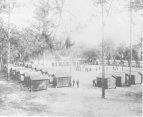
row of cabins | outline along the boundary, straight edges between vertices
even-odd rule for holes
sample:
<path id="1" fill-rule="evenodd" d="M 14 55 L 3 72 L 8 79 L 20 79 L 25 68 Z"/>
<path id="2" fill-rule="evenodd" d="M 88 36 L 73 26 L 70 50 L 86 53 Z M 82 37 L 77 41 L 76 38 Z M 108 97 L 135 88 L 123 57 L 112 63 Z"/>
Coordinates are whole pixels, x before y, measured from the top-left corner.
<path id="1" fill-rule="evenodd" d="M 70 84 L 72 77 L 69 73 L 65 73 L 62 69 L 51 68 L 42 66 L 35 65 L 30 63 L 25 63 L 25 65 L 24 66 L 22 62 L 18 62 L 14 64 L 10 64 L 8 68 L 10 77 L 9 76 L 10 80 L 18 81 L 16 82 L 21 83 L 23 83 L 21 84 L 30 91 L 45 90 L 48 88 L 53 87 L 58 87 L 71 86 Z M 5 65 L 3 65 L 1 71 L 6 73 L 7 71 L 7 66 Z"/>
<path id="2" fill-rule="evenodd" d="M 76 59 L 70 59 L 70 57 L 58 56 L 54 56 L 56 57 L 53 57 L 50 59 L 49 60 L 47 59 L 44 64 L 46 66 L 55 67 L 62 66 L 60 67 L 65 66 L 70 66 L 70 62 L 72 66 L 76 66 L 85 64 L 85 60 L 80 58 Z M 43 65 L 43 61 L 41 61 L 40 64 Z M 35 64 L 39 63 L 37 62 L 37 61 L 33 63 Z"/>
<path id="3" fill-rule="evenodd" d="M 47 60 L 45 62 L 44 65 L 52 67 L 61 66 L 70 66 L 70 62 L 72 66 L 78 66 L 82 65 L 89 64 L 86 60 L 81 58 L 73 59 L 74 58 L 70 59 L 70 57 L 60 56 L 53 56 L 49 59 L 45 59 Z M 126 60 L 105 60 L 104 63 L 105 65 L 110 66 L 127 66 L 125 67 L 129 66 L 129 62 Z M 143 62 L 141 61 L 132 61 L 132 66 L 135 67 L 143 67 Z M 94 65 L 102 65 L 102 61 L 98 60 L 96 60 L 95 62 L 94 60 Z M 39 63 L 42 64 L 43 64 L 43 60 Z M 37 63 L 38 62 L 34 63 L 37 64 Z"/>
<path id="4" fill-rule="evenodd" d="M 116 71 L 112 72 L 106 71 L 105 76 L 104 80 L 103 78 L 102 77 L 102 73 L 100 73 L 97 75 L 96 76 L 96 82 L 98 87 L 102 87 L 102 85 L 103 79 L 105 83 L 105 88 L 114 88 L 118 87 L 125 86 L 129 85 L 129 83 L 132 85 L 138 84 L 142 84 L 143 81 L 142 76 L 142 68 L 135 68 L 135 69 L 131 71 L 131 77 L 129 82 L 129 76 L 130 78 L 129 74 L 129 70 L 120 71 Z"/>
<path id="5" fill-rule="evenodd" d="M 128 61 L 114 60 L 105 60 L 104 63 L 106 66 L 122 66 L 126 67 L 130 66 L 130 63 Z M 59 66 L 69 66 L 70 65 L 70 61 L 68 60 L 64 61 L 51 61 L 52 67 Z M 82 59 L 78 59 L 76 60 L 72 60 L 71 63 L 73 66 L 83 65 L 86 64 L 86 60 Z M 132 61 L 132 67 L 138 67 L 142 68 L 143 66 L 143 62 L 141 61 L 136 62 L 138 61 Z M 102 61 L 98 61 L 100 62 L 96 62 L 96 65 L 102 65 Z"/>
<path id="6" fill-rule="evenodd" d="M 130 62 L 125 60 L 105 60 L 105 65 L 110 66 L 122 66 L 126 67 L 130 66 Z M 132 63 L 132 67 L 143 67 L 143 61 L 132 61 L 131 65 Z M 101 60 L 100 65 L 102 65 L 102 61 Z"/>

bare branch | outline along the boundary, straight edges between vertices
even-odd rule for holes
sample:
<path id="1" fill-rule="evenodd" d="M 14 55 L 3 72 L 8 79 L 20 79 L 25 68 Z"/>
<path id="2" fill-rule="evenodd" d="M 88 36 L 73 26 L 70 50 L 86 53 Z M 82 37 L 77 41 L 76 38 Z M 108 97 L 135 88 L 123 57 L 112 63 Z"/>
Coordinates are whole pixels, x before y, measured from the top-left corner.
<path id="1" fill-rule="evenodd" d="M 62 13 L 61 13 L 63 8 L 64 2 L 62 2 L 62 4 L 61 9 L 57 0 L 56 1 L 56 2 L 59 8 L 59 11 L 62 22 L 64 28 L 68 36 L 68 33 L 65 27 L 62 15 Z"/>
<path id="2" fill-rule="evenodd" d="M 74 15 L 69 11 L 64 10 L 62 11 L 67 12 L 76 18 L 78 18 Z"/>
<path id="3" fill-rule="evenodd" d="M 59 19 L 59 23 L 56 29 L 54 36 L 53 35 L 53 39 L 54 41 L 55 36 L 60 25 L 61 19 Z"/>
<path id="4" fill-rule="evenodd" d="M 108 16 L 113 2 L 115 1 L 113 0 L 112 1 L 110 4 L 106 17 L 104 22 L 106 22 Z"/>

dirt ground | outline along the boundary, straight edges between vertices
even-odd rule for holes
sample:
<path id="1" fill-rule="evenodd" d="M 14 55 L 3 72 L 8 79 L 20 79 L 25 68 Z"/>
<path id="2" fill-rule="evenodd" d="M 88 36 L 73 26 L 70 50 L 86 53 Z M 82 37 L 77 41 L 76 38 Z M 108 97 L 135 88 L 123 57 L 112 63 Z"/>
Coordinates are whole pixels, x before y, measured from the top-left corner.
<path id="1" fill-rule="evenodd" d="M 22 85 L 17 83 L 18 82 L 10 81 L 6 81 L 3 73 L 0 73 L 0 116 L 89 116 L 98 116 L 96 117 L 103 116 L 142 116 L 142 84 L 133 85 L 130 87 L 118 87 L 115 89 L 107 89 L 106 92 L 106 98 L 104 99 L 101 98 L 101 88 L 93 87 L 92 85 L 92 81 L 94 77 L 95 79 L 96 73 L 95 71 L 90 72 L 76 71 L 72 71 L 73 79 L 77 80 L 78 79 L 80 84 L 78 89 L 77 86 L 73 87 L 51 88 L 45 90 L 34 92 L 30 92 L 25 89 Z"/>

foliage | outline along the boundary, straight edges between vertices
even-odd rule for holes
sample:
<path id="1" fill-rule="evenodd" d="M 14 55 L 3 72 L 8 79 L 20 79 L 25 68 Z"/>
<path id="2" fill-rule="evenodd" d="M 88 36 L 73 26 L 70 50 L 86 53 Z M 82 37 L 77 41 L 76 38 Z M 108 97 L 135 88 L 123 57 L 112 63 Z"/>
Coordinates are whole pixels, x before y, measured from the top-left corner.
<path id="1" fill-rule="evenodd" d="M 91 62 L 92 60 L 92 62 L 97 59 L 99 59 L 99 57 L 101 53 L 99 49 L 95 47 L 91 48 L 89 48 L 85 50 L 82 54 L 82 57 L 86 60 Z"/>
<path id="2" fill-rule="evenodd" d="M 109 37 L 110 38 L 105 39 L 103 43 L 100 43 L 101 48 L 103 45 L 105 56 L 105 58 L 109 60 L 113 58 L 115 53 L 115 44 L 113 40 Z"/>
<path id="3" fill-rule="evenodd" d="M 117 50 L 117 53 L 115 57 L 116 60 L 126 60 L 130 61 L 130 48 L 125 46 L 126 45 L 120 45 L 118 46 L 116 52 Z M 132 49 L 132 60 L 138 61 L 139 60 L 138 51 L 138 47 L 137 46 L 133 46 Z"/>
<path id="4" fill-rule="evenodd" d="M 54 52 L 58 50 L 60 55 L 66 55 L 66 57 L 69 53 L 67 50 L 71 49 L 72 57 L 80 57 L 84 58 L 88 61 L 92 60 L 99 59 L 101 55 L 101 48 L 95 47 L 87 47 L 87 44 L 84 44 L 80 42 L 79 44 L 75 44 L 69 36 L 64 37 L 60 38 L 59 37 L 55 38 L 55 34 L 56 30 L 59 25 L 57 22 L 59 22 L 61 17 L 61 14 L 63 10 L 63 0 L 38 0 L 38 2 L 36 2 L 35 17 L 38 23 L 39 24 L 34 27 L 30 26 L 29 27 L 18 30 L 16 27 L 11 25 L 11 34 L 10 38 L 11 52 L 11 61 L 24 61 L 22 62 L 28 61 L 32 58 L 36 58 L 39 54 L 43 54 L 45 50 L 52 51 Z M 104 51 L 106 59 L 114 59 L 121 60 L 121 59 L 125 60 L 129 60 L 130 53 L 130 49 L 124 45 L 120 45 L 116 47 L 114 42 L 111 38 L 107 38 L 108 39 L 106 39 L 99 45 L 104 47 Z M 3 26 L 3 22 L 1 19 L 0 24 L 0 48 L 1 60 L 5 61 L 6 63 L 7 58 L 8 32 L 7 28 Z M 142 10 L 142 2 L 141 0 L 137 0 L 132 3 L 134 9 Z M 1 0 L 0 2 L 1 12 L 6 11 L 8 7 L 6 6 L 8 6 L 7 2 L 4 1 L 6 0 Z M 132 51 L 133 55 L 133 60 L 139 60 L 138 53 L 138 48 L 134 47 L 133 47 Z M 141 38 L 139 45 L 140 48 L 142 45 L 142 40 Z M 113 0 L 110 0 L 109 4 L 113 2 Z M 12 3 L 12 9 L 14 6 L 13 1 Z M 109 6 L 109 11 L 110 9 L 110 4 Z M 108 12 L 107 15 L 105 18 L 108 16 Z M 107 2 L 106 0 L 106 4 L 108 4 Z"/>
<path id="5" fill-rule="evenodd" d="M 133 0 L 131 4 L 133 6 L 131 6 L 135 11 L 142 10 L 143 10 L 143 0 Z"/>
<path id="6" fill-rule="evenodd" d="M 125 44 L 118 44 L 120 45 L 116 48 L 116 52 L 115 59 L 118 60 L 122 60 L 123 59 L 123 55 L 125 52 L 125 46 L 126 48 Z"/>

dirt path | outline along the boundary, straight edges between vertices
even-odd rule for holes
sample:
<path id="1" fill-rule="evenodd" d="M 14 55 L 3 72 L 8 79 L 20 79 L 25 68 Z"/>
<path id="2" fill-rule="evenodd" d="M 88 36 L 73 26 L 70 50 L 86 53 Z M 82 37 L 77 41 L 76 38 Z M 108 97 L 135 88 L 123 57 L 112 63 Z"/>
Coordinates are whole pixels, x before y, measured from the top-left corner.
<path id="1" fill-rule="evenodd" d="M 28 116 L 32 115 L 37 116 L 47 115 L 52 116 L 138 116 L 136 115 L 141 116 L 142 114 L 142 86 L 141 84 L 132 86 L 130 87 L 121 87 L 116 89 L 112 89 L 106 90 L 106 99 L 102 99 L 101 96 L 101 90 L 100 88 L 92 87 L 92 78 L 94 78 L 96 73 L 74 72 L 73 78 L 75 79 L 79 79 L 80 81 L 80 86 L 79 88 L 75 87 L 69 87 L 59 88 L 55 89 L 53 88 L 46 90 L 35 92 L 29 92 L 25 90 L 22 86 L 15 82 L 9 81 L 10 82 L 5 81 L 5 77 L 1 74 L 0 75 L 0 96 L 2 97 L 0 101 L 0 115 L 12 116 L 16 115 L 25 116 L 29 115 Z"/>

